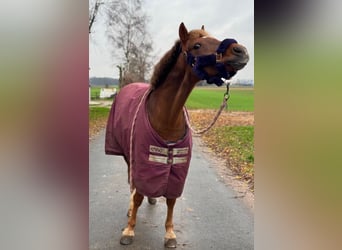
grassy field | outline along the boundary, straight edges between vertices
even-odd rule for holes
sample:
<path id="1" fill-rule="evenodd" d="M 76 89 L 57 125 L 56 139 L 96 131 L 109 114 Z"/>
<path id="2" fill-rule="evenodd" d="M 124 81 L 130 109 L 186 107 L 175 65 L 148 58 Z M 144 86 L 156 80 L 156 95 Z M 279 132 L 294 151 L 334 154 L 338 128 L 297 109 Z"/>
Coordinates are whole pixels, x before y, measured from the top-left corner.
<path id="1" fill-rule="evenodd" d="M 224 92 L 225 94 L 225 88 L 206 88 L 196 87 L 192 92 L 186 103 L 186 107 L 189 109 L 218 109 L 222 103 Z M 228 109 L 231 111 L 254 111 L 254 88 L 230 88 L 230 98 L 228 101 Z"/>
<path id="2" fill-rule="evenodd" d="M 90 122 L 105 118 L 106 120 L 108 117 L 109 111 L 110 109 L 106 107 L 90 107 L 89 110 L 89 122 Z"/>
<path id="3" fill-rule="evenodd" d="M 220 88 L 196 87 L 192 92 L 186 103 L 186 107 L 189 109 L 218 109 L 222 102 L 224 93 L 226 92 L 225 88 Z M 231 111 L 254 111 L 254 88 L 230 88 L 230 98 L 228 102 L 228 109 Z M 91 95 L 92 99 L 98 99 L 100 92 L 101 87 L 91 87 Z"/>
<path id="4" fill-rule="evenodd" d="M 102 87 L 91 87 L 91 99 L 94 100 L 98 100 L 100 95 L 101 88 L 104 88 Z M 117 88 L 118 90 L 118 86 L 109 86 L 109 88 Z M 109 97 L 108 99 L 110 99 Z"/>
<path id="5" fill-rule="evenodd" d="M 100 94 L 101 87 L 91 87 L 91 99 L 94 100 L 99 98 Z"/>

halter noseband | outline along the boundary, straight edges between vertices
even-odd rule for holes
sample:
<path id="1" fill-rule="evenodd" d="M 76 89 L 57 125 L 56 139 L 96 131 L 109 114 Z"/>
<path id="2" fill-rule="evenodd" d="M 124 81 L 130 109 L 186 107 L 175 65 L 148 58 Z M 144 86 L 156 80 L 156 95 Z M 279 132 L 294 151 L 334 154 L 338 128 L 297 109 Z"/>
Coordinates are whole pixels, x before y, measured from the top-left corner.
<path id="1" fill-rule="evenodd" d="M 235 75 L 235 72 L 230 73 L 226 71 L 224 62 L 222 62 L 222 55 L 232 43 L 237 43 L 237 41 L 233 39 L 224 39 L 220 44 L 215 54 L 199 56 L 193 56 L 190 52 L 186 53 L 187 55 L 187 62 L 192 68 L 194 72 L 200 79 L 205 80 L 210 84 L 214 83 L 218 86 L 221 86 L 223 84 L 223 80 L 220 78 L 228 79 Z M 208 66 L 215 66 L 218 72 L 215 76 L 210 76 L 203 68 Z"/>

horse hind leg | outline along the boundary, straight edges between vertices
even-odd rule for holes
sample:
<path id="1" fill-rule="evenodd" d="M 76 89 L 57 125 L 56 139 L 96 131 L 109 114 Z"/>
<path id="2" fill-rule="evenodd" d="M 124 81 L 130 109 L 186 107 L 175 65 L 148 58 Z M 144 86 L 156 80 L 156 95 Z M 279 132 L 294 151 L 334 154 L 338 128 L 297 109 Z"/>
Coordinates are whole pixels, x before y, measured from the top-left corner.
<path id="1" fill-rule="evenodd" d="M 165 224 L 166 233 L 165 234 L 165 241 L 164 243 L 165 247 L 170 248 L 176 248 L 177 246 L 176 236 L 173 229 L 173 211 L 176 200 L 177 199 L 167 199 L 166 204 L 167 202 L 167 216 Z"/>
<path id="2" fill-rule="evenodd" d="M 129 217 L 127 227 L 123 230 L 122 235 L 120 240 L 120 244 L 124 245 L 128 245 L 132 244 L 134 237 L 134 230 L 136 222 L 136 218 L 138 209 L 141 204 L 143 200 L 144 196 L 135 191 L 135 192 L 132 193 L 133 199 L 133 207 L 131 211 L 131 216 Z"/>

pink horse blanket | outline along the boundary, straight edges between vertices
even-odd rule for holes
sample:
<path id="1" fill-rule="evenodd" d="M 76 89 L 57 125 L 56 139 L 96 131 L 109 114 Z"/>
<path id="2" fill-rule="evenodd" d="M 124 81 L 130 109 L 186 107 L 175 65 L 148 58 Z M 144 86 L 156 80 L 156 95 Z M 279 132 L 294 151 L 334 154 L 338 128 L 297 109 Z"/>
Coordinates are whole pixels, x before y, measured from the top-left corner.
<path id="1" fill-rule="evenodd" d="M 154 130 L 149 121 L 146 106 L 146 102 L 150 89 L 150 85 L 143 83 L 132 83 L 122 88 L 112 105 L 106 128 L 105 149 L 105 153 L 111 155 L 121 155 L 125 157 L 126 161 L 130 161 L 131 174 L 130 179 L 131 188 L 136 188 L 139 193 L 149 197 L 158 197 L 163 196 L 167 198 L 177 198 L 182 194 L 191 158 L 192 142 L 191 132 L 188 128 L 185 136 L 180 140 L 171 144 L 164 141 Z"/>

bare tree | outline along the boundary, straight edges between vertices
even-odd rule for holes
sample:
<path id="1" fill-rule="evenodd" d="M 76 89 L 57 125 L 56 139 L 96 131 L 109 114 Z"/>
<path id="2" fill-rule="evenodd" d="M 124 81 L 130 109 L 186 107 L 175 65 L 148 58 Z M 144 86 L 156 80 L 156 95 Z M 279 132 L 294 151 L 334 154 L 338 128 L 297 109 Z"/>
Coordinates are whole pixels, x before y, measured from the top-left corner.
<path id="1" fill-rule="evenodd" d="M 152 51 L 152 45 L 151 40 L 148 36 L 148 38 L 143 38 L 138 46 L 139 47 L 134 47 L 132 50 L 130 62 L 130 72 L 135 73 L 137 76 L 137 81 L 144 81 L 146 78 L 147 73 L 148 73 L 151 68 L 152 64 L 150 54 Z"/>
<path id="2" fill-rule="evenodd" d="M 107 19 L 107 35 L 113 46 L 113 56 L 120 61 L 117 66 L 120 72 L 120 87 L 134 81 L 145 81 L 146 78 L 151 68 L 152 39 L 151 38 L 147 31 L 148 18 L 142 9 L 142 0 L 128 0 L 124 1 L 120 0 L 89 0 L 89 34 L 93 33 L 93 25 L 99 17 Z"/>
<path id="3" fill-rule="evenodd" d="M 113 43 L 115 47 L 113 55 L 120 58 L 123 62 L 123 77 L 122 86 L 133 81 L 144 81 L 147 73 L 150 69 L 151 65 L 150 60 L 150 54 L 152 50 L 152 41 L 147 31 L 147 26 L 148 18 L 142 10 L 141 5 L 142 4 L 140 0 L 129 0 L 127 1 L 113 2 L 107 7 L 108 23 L 108 37 Z"/>

